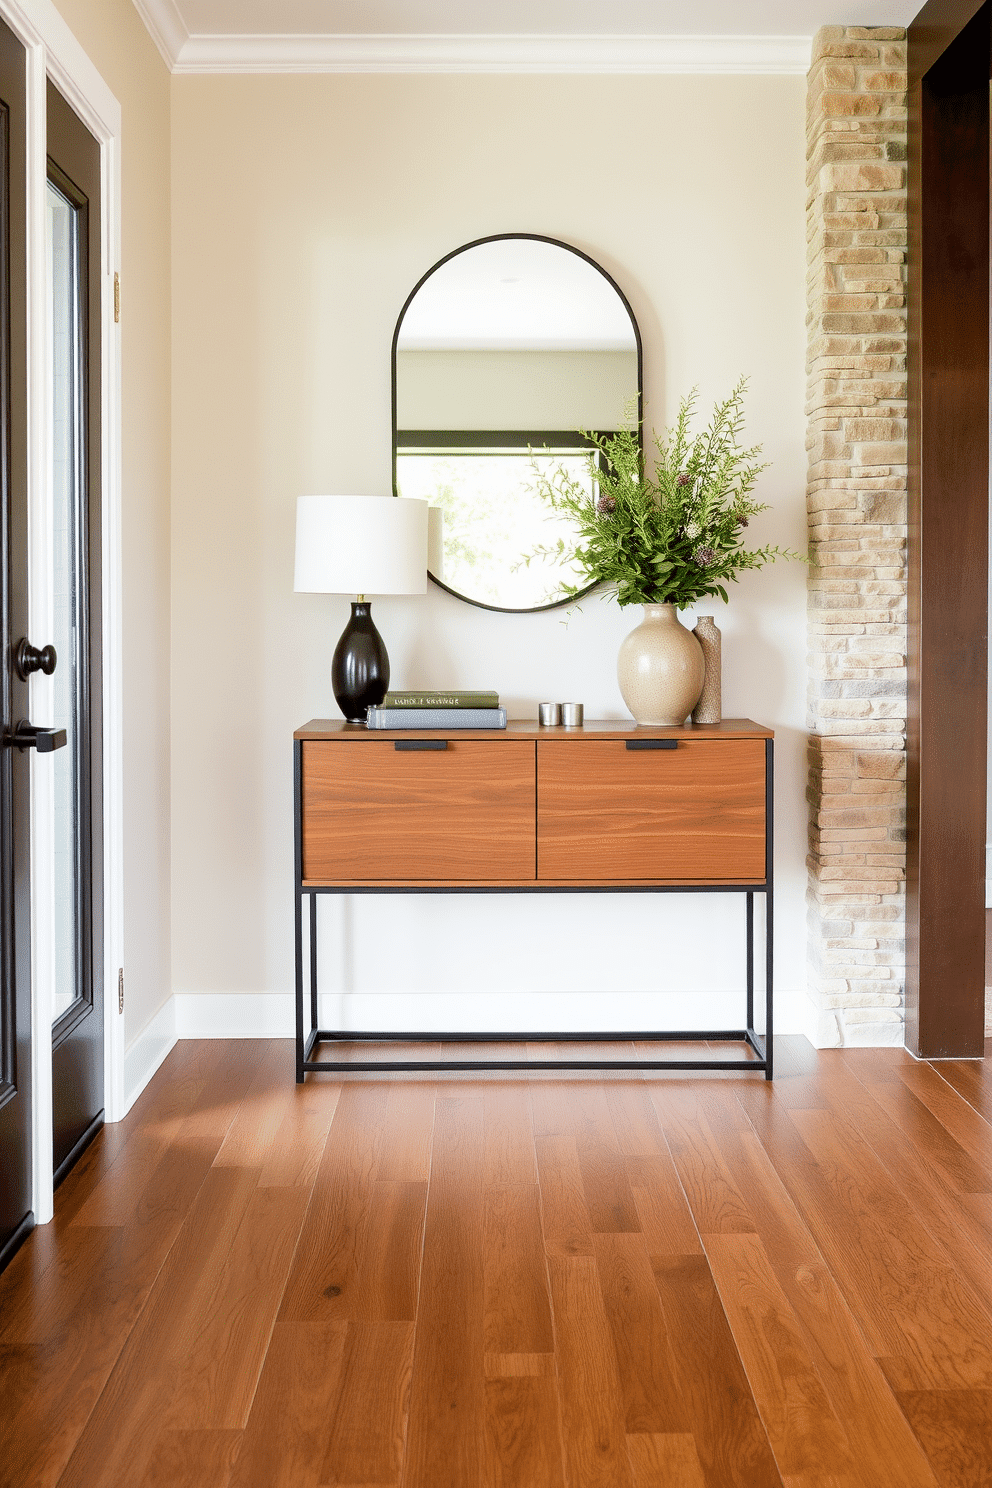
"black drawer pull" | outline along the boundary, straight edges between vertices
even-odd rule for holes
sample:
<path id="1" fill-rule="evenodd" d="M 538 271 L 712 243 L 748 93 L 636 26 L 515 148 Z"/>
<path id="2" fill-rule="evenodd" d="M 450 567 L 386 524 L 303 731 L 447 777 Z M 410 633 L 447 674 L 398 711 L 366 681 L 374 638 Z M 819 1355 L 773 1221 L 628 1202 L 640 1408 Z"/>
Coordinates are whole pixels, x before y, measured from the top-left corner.
<path id="1" fill-rule="evenodd" d="M 409 740 L 394 740 L 394 750 L 399 751 L 412 752 L 435 751 L 443 751 L 447 749 L 448 740 L 443 739 L 413 739 Z"/>
<path id="2" fill-rule="evenodd" d="M 625 741 L 626 750 L 675 750 L 678 746 L 678 739 L 629 739 Z"/>

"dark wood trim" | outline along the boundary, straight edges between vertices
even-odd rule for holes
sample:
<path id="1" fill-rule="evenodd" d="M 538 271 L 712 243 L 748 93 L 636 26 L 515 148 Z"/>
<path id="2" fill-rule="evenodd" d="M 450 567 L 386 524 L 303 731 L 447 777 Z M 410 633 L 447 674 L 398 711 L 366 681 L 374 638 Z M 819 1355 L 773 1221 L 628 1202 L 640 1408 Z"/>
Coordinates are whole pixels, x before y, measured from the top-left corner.
<path id="1" fill-rule="evenodd" d="M 915 81 L 909 96 L 909 628 L 906 1038 L 909 1049 L 923 1057 L 982 1057 L 983 1047 L 985 916 L 984 910 L 987 710 L 986 705 L 988 547 L 989 288 L 989 140 L 990 0 L 980 7 L 962 0 L 931 0 L 909 31 L 909 71 Z"/>
<path id="2" fill-rule="evenodd" d="M 983 6 L 983 0 L 929 0 L 909 27 L 908 67 L 910 88 L 915 87 Z"/>

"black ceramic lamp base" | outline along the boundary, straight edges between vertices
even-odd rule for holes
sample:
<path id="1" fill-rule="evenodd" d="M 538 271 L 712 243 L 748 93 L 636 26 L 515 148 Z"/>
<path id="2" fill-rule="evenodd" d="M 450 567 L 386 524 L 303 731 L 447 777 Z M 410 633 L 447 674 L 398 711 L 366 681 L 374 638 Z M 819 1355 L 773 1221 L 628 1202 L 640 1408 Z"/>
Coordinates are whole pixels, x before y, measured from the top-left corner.
<path id="1" fill-rule="evenodd" d="M 351 616 L 335 648 L 331 666 L 331 678 L 334 695 L 345 718 L 354 722 L 365 722 L 368 707 L 381 704 L 389 685 L 389 663 L 385 645 L 371 618 L 370 603 L 360 600 L 351 604 Z"/>

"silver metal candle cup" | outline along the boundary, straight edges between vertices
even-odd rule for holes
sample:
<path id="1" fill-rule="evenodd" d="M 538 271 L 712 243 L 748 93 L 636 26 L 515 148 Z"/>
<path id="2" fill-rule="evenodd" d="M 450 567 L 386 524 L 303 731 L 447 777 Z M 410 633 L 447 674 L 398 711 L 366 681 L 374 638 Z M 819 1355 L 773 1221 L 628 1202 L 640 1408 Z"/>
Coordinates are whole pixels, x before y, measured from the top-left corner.
<path id="1" fill-rule="evenodd" d="M 559 703 L 543 702 L 539 704 L 539 721 L 541 726 L 558 726 L 561 722 L 561 707 Z"/>
<path id="2" fill-rule="evenodd" d="M 561 721 L 564 726 L 573 727 L 582 726 L 584 717 L 584 705 L 580 703 L 562 703 L 560 707 Z"/>

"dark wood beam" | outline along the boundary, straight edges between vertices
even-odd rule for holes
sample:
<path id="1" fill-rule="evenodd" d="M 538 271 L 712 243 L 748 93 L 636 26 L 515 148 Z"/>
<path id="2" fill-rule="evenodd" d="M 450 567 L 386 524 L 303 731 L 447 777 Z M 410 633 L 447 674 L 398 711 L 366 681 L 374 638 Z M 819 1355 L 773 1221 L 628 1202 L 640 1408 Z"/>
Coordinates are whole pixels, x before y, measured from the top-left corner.
<path id="1" fill-rule="evenodd" d="M 989 100 L 991 3 L 977 6 L 967 0 L 931 0 L 909 31 L 909 223 L 909 641 L 907 912 L 907 1046 L 922 1057 L 980 1057 L 983 1052 L 985 919 L 984 900 L 986 814 L 989 387 Z"/>

